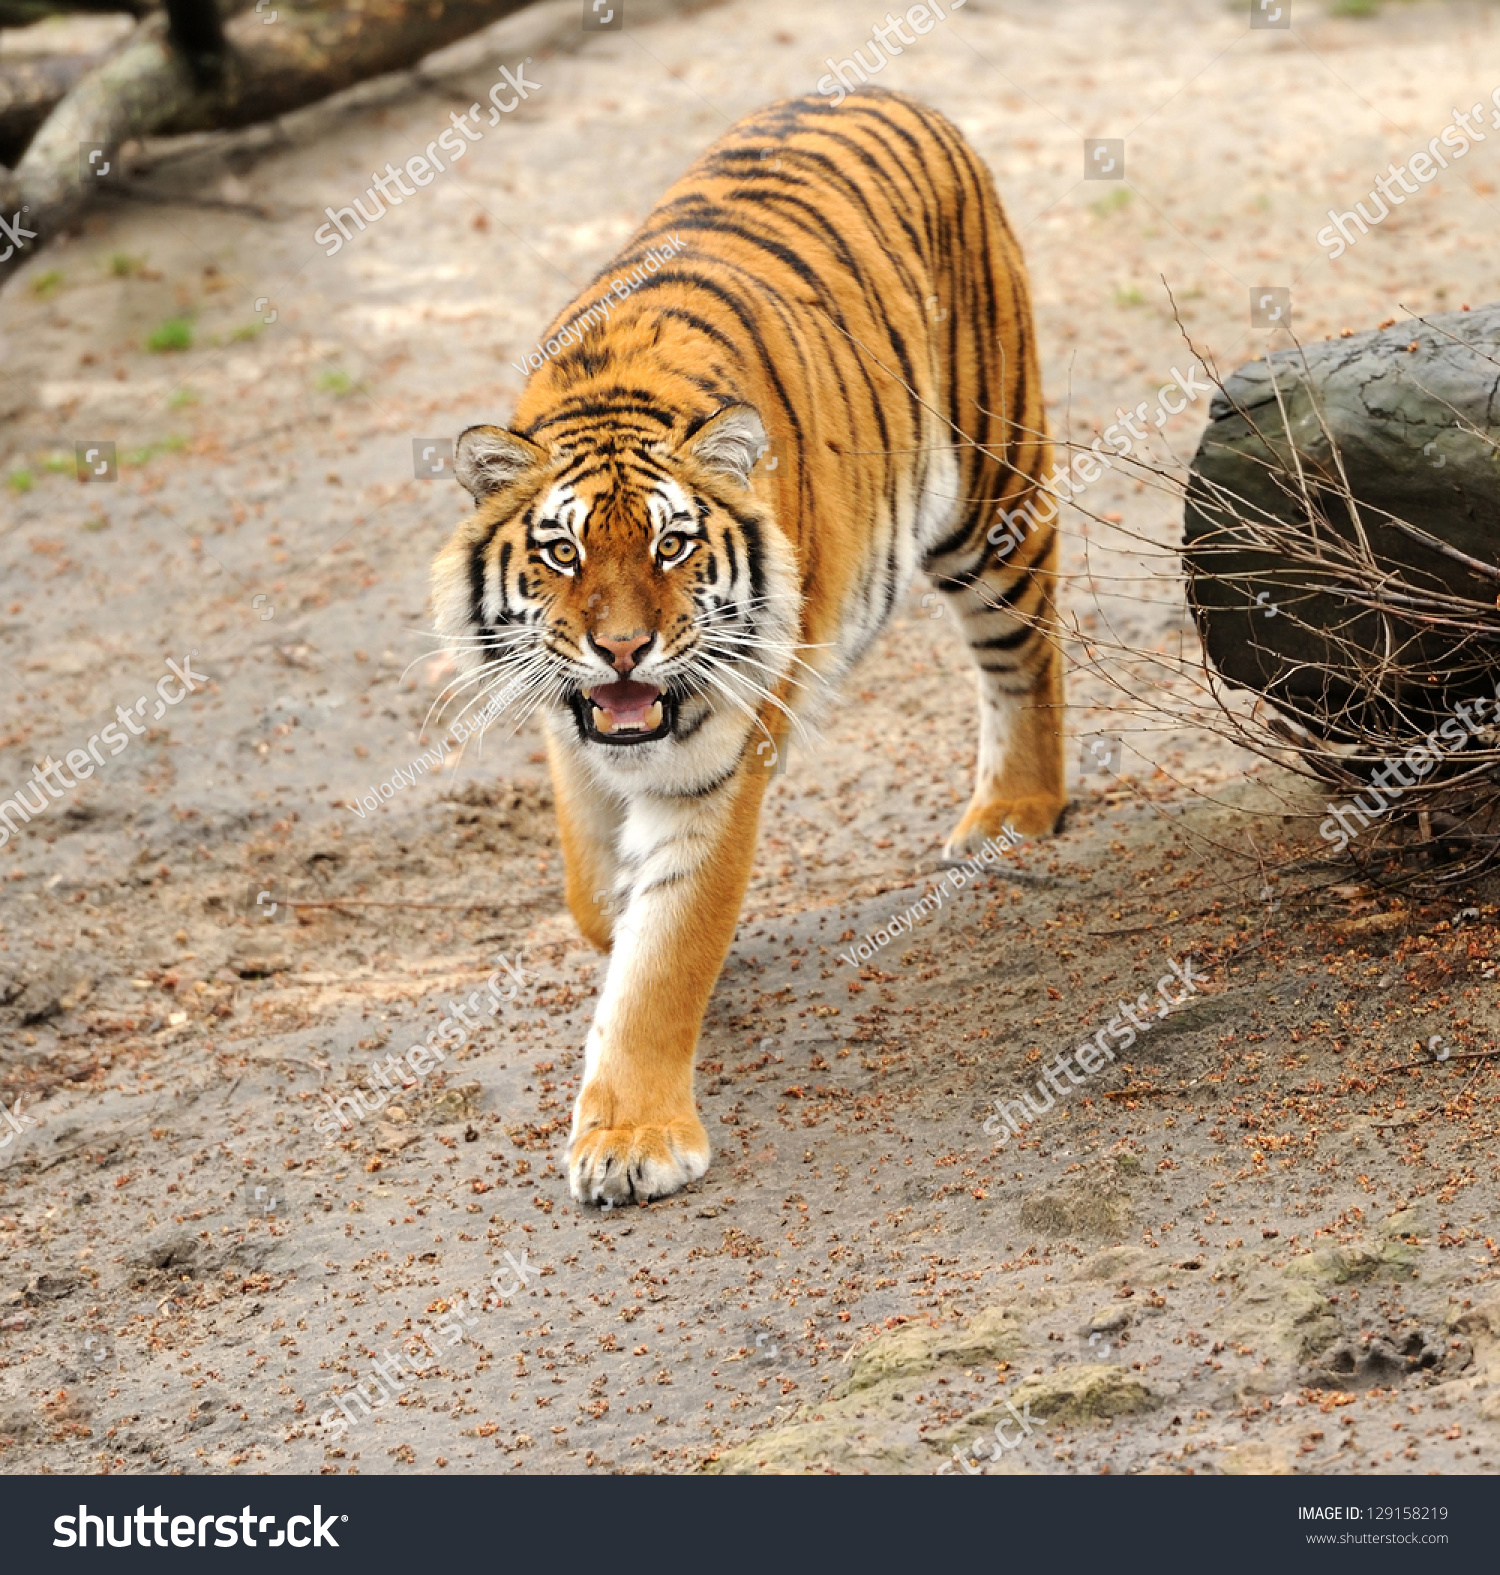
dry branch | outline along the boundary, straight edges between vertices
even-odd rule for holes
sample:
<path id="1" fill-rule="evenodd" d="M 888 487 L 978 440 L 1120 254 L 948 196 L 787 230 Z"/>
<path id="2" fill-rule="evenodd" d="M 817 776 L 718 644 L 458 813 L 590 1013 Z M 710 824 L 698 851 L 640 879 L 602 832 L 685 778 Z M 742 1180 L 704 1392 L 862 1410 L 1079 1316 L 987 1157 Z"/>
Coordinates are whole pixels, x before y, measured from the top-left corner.
<path id="1" fill-rule="evenodd" d="M 1272 702 L 1249 716 L 1224 709 L 1230 737 L 1336 789 L 1335 798 L 1358 798 L 1354 828 L 1324 821 L 1328 841 L 1366 859 L 1406 848 L 1409 825 L 1446 880 L 1468 877 L 1500 857 L 1500 610 L 1500 562 L 1493 531 L 1500 505 L 1500 430 L 1494 405 L 1500 361 L 1500 304 L 1276 355 L 1239 370 L 1222 385 L 1187 488 L 1184 557 L 1190 600 L 1208 658 L 1224 678 Z"/>
<path id="2" fill-rule="evenodd" d="M 1099 455 L 1097 443 L 1054 432 L 1051 441 L 1062 461 L 1094 459 L 1187 507 L 1188 535 L 1180 554 L 1100 506 L 1066 475 L 1055 496 L 1064 509 L 1054 528 L 1083 550 L 1080 571 L 1059 574 L 1061 647 L 1072 681 L 1087 674 L 1112 692 L 1109 732 L 1145 735 L 1135 749 L 1151 760 L 1151 737 L 1205 732 L 1321 787 L 1317 798 L 1273 775 L 1259 780 L 1289 824 L 1323 819 L 1328 786 L 1344 802 L 1367 786 L 1370 773 L 1404 757 L 1464 695 L 1493 696 L 1500 671 L 1500 555 L 1493 534 L 1500 499 L 1500 305 L 1429 320 L 1410 319 L 1389 337 L 1404 360 L 1375 403 L 1390 416 L 1390 431 L 1372 434 L 1332 421 L 1316 380 L 1281 375 L 1306 365 L 1301 350 L 1270 358 L 1223 380 L 1184 329 L 1184 340 L 1220 391 L 1194 466 L 1159 459 L 1151 436 L 1116 457 Z M 1490 706 L 1475 730 L 1340 852 L 1336 837 L 1314 845 L 1324 856 L 1283 865 L 1281 876 L 1337 867 L 1352 857 L 1372 884 L 1437 891 L 1500 863 L 1500 721 Z M 1131 601 L 1175 600 L 1186 590 L 1209 652 L 1190 639 L 1144 645 L 1129 630 Z M 1256 870 L 1269 911 L 1318 892 L 1271 885 L 1261 855 L 1230 837 L 1208 838 L 1230 869 Z M 1230 418 L 1240 421 L 1241 467 L 1229 486 L 1202 462 Z M 1372 508 L 1364 494 L 1369 450 L 1379 444 L 1397 483 Z M 1374 334 L 1312 346 L 1306 362 L 1354 358 Z M 1150 784 L 1119 783 L 1148 809 L 1174 779 L 1159 763 Z M 1235 791 L 1218 800 L 1199 785 L 1190 790 L 1228 810 L 1245 807 Z M 1257 380 L 1256 398 L 1243 399 L 1245 378 Z"/>

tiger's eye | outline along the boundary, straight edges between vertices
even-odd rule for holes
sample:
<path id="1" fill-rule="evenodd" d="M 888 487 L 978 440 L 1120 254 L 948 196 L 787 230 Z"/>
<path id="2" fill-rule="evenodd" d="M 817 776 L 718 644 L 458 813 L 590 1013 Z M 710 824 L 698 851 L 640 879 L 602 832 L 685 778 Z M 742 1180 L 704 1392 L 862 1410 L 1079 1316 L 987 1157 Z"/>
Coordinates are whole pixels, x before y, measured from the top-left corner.
<path id="1" fill-rule="evenodd" d="M 550 545 L 548 550 L 554 561 L 560 565 L 567 566 L 573 564 L 577 558 L 577 548 L 569 542 L 557 542 Z"/>
<path id="2" fill-rule="evenodd" d="M 658 550 L 661 557 L 667 560 L 676 559 L 682 548 L 683 542 L 680 536 L 673 534 L 669 534 L 661 539 Z"/>

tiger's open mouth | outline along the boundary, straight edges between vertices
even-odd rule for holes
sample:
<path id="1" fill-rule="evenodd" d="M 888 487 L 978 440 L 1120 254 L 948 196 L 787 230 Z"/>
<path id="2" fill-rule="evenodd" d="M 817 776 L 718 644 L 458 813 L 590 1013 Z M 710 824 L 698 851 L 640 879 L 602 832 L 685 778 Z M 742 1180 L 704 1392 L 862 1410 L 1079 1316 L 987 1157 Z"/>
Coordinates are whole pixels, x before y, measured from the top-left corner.
<path id="1" fill-rule="evenodd" d="M 652 685 L 626 679 L 583 691 L 574 697 L 574 709 L 584 736 L 594 741 L 615 745 L 636 744 L 661 738 L 671 731 L 675 714 L 675 702 L 668 693 Z"/>

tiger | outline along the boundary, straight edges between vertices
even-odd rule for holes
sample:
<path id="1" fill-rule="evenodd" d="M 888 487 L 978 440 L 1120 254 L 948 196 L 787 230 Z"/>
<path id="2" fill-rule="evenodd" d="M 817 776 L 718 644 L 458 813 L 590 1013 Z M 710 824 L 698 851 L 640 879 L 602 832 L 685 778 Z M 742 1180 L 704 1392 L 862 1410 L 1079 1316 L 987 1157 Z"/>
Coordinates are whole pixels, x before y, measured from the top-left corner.
<path id="1" fill-rule="evenodd" d="M 701 1021 L 733 938 L 754 858 L 760 809 L 777 760 L 883 628 L 920 566 L 954 612 L 978 668 L 976 787 L 941 856 L 960 861 L 1007 827 L 1027 837 L 1052 834 L 1065 807 L 1055 508 L 1029 533 L 993 522 L 1031 519 L 1051 459 L 1025 266 L 987 170 L 952 122 L 917 100 L 867 88 L 836 105 L 814 96 L 778 101 L 735 124 L 667 191 L 628 243 L 542 336 L 509 426 L 470 425 L 454 443 L 454 473 L 475 503 L 432 564 L 433 620 L 467 687 L 503 691 L 544 729 L 570 911 L 584 937 L 608 956 L 572 1116 L 566 1166 L 573 1198 L 605 1207 L 668 1196 L 705 1175 L 711 1147 L 693 1095 Z"/>

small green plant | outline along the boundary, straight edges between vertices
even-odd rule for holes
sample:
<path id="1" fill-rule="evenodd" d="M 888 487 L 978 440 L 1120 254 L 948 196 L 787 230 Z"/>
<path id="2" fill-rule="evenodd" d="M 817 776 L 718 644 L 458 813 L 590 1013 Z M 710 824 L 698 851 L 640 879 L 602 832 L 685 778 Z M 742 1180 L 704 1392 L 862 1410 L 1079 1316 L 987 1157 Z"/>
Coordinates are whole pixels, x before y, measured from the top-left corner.
<path id="1" fill-rule="evenodd" d="M 320 390 L 330 393 L 335 397 L 342 398 L 351 393 L 360 391 L 365 385 L 361 382 L 356 382 L 349 373 L 341 369 L 322 372 L 317 379 L 317 386 Z"/>
<path id="2" fill-rule="evenodd" d="M 95 533 L 105 530 L 109 527 L 109 520 L 104 516 L 100 515 L 89 518 L 83 522 L 81 527 L 84 531 Z"/>
<path id="3" fill-rule="evenodd" d="M 73 474 L 75 470 L 75 460 L 74 456 L 61 453 L 51 453 L 42 460 L 42 468 L 51 474 Z"/>
<path id="4" fill-rule="evenodd" d="M 186 439 L 179 435 L 171 435 L 164 439 L 130 450 L 125 451 L 122 457 L 124 463 L 133 467 L 144 467 L 160 454 L 180 451 L 186 447 Z"/>
<path id="5" fill-rule="evenodd" d="M 170 395 L 168 401 L 168 407 L 175 410 L 194 405 L 199 402 L 199 396 L 195 391 L 189 388 L 179 388 Z"/>
<path id="6" fill-rule="evenodd" d="M 31 287 L 34 295 L 41 300 L 47 300 L 57 293 L 64 281 L 64 276 L 60 270 L 52 269 L 39 274 L 32 282 Z"/>
<path id="7" fill-rule="evenodd" d="M 116 252 L 110 257 L 109 268 L 112 275 L 121 278 L 130 277 L 142 272 L 146 259 L 121 252 Z"/>
<path id="8" fill-rule="evenodd" d="M 191 348 L 193 341 L 193 322 L 188 316 L 178 316 L 165 321 L 149 334 L 146 341 L 146 349 L 155 353 L 178 352 Z"/>
<path id="9" fill-rule="evenodd" d="M 1133 193 L 1129 188 L 1121 186 L 1116 188 L 1106 196 L 1090 204 L 1090 210 L 1096 217 L 1105 218 L 1129 206 L 1133 198 Z"/>
<path id="10" fill-rule="evenodd" d="M 1144 294 L 1137 286 L 1116 287 L 1114 298 L 1116 305 L 1125 308 L 1137 307 L 1146 304 L 1146 298 Z"/>
<path id="11" fill-rule="evenodd" d="M 237 327 L 232 330 L 229 336 L 231 342 L 240 342 L 254 340 L 263 332 L 263 324 L 257 322 Z"/>
<path id="12" fill-rule="evenodd" d="M 1329 9 L 1331 15 L 1339 17 L 1364 18 L 1376 15 L 1379 9 L 1378 0 L 1335 0 Z"/>
<path id="13" fill-rule="evenodd" d="M 34 481 L 32 474 L 28 469 L 20 468 L 11 472 L 8 478 L 8 484 L 15 493 L 22 494 L 29 492 L 33 489 Z"/>

